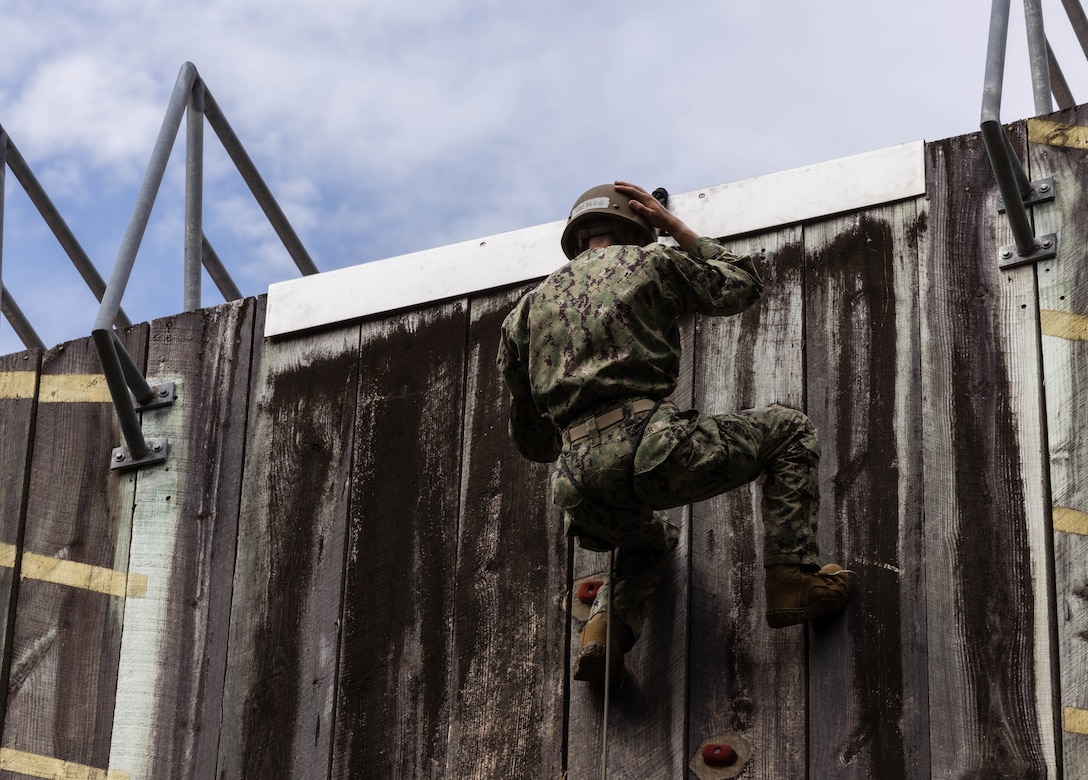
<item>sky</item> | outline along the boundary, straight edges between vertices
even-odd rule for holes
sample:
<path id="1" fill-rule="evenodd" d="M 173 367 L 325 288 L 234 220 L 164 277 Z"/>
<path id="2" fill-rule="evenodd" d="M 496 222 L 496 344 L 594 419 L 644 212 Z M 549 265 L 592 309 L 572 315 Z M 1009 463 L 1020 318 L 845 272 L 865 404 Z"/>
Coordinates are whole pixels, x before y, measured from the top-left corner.
<path id="1" fill-rule="evenodd" d="M 188 0 L 0 0 L 0 123 L 100 273 L 109 280 L 181 67 L 193 63 L 320 271 L 332 270 L 563 219 L 577 195 L 594 185 L 622 178 L 676 194 L 920 140 L 933 141 L 978 130 L 991 6 L 981 0 L 831 0 L 552 2 L 524 4 L 495 0 Z M 99 305 L 8 169 L 5 190 L 0 277 L 47 347 L 90 334 Z M 300 274 L 215 137 L 205 125 L 203 230 L 244 295 L 257 295 Z M 134 323 L 182 311 L 185 130 L 182 124 L 121 305 Z M 1021 2 L 1012 3 L 1001 116 L 1006 122 L 1035 115 Z M 1088 102 L 1088 65 L 1059 0 L 1042 1 L 1046 30 L 1077 102 Z M 23 349 L 8 322 L 0 318 L 0 355 Z M 203 306 L 223 302 L 213 284 L 204 277 Z"/>

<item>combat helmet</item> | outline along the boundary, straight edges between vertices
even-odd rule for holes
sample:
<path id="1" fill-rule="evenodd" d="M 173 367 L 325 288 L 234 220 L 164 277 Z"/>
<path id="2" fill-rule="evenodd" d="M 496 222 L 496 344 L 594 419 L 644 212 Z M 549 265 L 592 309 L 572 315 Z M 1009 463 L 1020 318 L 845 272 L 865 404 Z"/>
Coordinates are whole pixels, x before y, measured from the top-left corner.
<path id="1" fill-rule="evenodd" d="M 560 242 L 567 259 L 572 259 L 580 253 L 588 235 L 586 231 L 589 225 L 605 218 L 620 219 L 631 223 L 643 233 L 646 239 L 640 243 L 647 244 L 656 240 L 656 231 L 648 221 L 634 212 L 630 206 L 630 199 L 618 193 L 612 183 L 591 188 L 577 199 L 571 211 Z"/>

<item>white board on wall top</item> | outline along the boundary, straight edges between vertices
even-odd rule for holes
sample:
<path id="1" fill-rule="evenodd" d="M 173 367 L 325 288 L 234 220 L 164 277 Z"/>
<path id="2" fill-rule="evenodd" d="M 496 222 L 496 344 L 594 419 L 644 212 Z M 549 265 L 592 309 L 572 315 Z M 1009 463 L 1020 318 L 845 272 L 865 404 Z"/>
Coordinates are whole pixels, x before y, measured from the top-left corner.
<path id="1" fill-rule="evenodd" d="M 566 220 L 551 223 L 308 276 L 271 285 L 268 291 L 265 337 L 280 336 L 545 277 L 566 261 L 558 243 Z M 698 233 L 721 238 L 782 226 L 917 196 L 925 193 L 924 143 L 919 141 L 669 197 L 669 208 Z"/>

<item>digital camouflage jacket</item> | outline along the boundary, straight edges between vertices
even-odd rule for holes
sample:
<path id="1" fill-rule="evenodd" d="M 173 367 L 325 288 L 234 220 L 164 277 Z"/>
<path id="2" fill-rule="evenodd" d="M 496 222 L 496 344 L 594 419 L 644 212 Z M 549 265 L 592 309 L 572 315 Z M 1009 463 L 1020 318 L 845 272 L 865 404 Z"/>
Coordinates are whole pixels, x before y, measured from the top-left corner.
<path id="1" fill-rule="evenodd" d="M 684 251 L 656 243 L 643 247 L 623 245 L 587 250 L 553 273 L 519 302 L 503 322 L 497 364 L 511 395 L 510 435 L 521 454 L 538 462 L 552 462 L 561 452 L 561 431 L 579 418 L 599 413 L 633 398 L 663 399 L 676 388 L 680 362 L 679 319 L 691 312 L 714 316 L 740 313 L 758 300 L 763 285 L 753 259 L 734 255 L 712 239 L 700 238 Z"/>

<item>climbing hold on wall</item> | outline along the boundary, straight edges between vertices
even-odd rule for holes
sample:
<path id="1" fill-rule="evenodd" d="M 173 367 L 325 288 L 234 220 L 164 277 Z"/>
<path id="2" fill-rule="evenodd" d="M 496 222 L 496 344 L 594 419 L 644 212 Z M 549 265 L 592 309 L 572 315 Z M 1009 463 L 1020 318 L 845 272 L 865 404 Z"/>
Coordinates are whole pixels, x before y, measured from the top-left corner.
<path id="1" fill-rule="evenodd" d="M 702 753 L 703 760 L 710 766 L 730 766 L 736 763 L 738 756 L 736 750 L 729 744 L 709 743 L 703 746 Z"/>
<path id="2" fill-rule="evenodd" d="M 588 579 L 581 582 L 578 587 L 578 600 L 583 604 L 592 605 L 596 597 L 598 591 L 603 584 L 603 581 L 595 579 Z"/>
<path id="3" fill-rule="evenodd" d="M 573 581 L 565 599 L 566 607 L 574 619 L 581 621 L 587 621 L 597 593 L 607 580 L 608 575 L 606 571 L 591 572 Z"/>
<path id="4" fill-rule="evenodd" d="M 715 735 L 705 740 L 690 761 L 689 767 L 700 780 L 732 780 L 741 776 L 752 755 L 751 747 L 745 738 L 735 733 Z"/>

